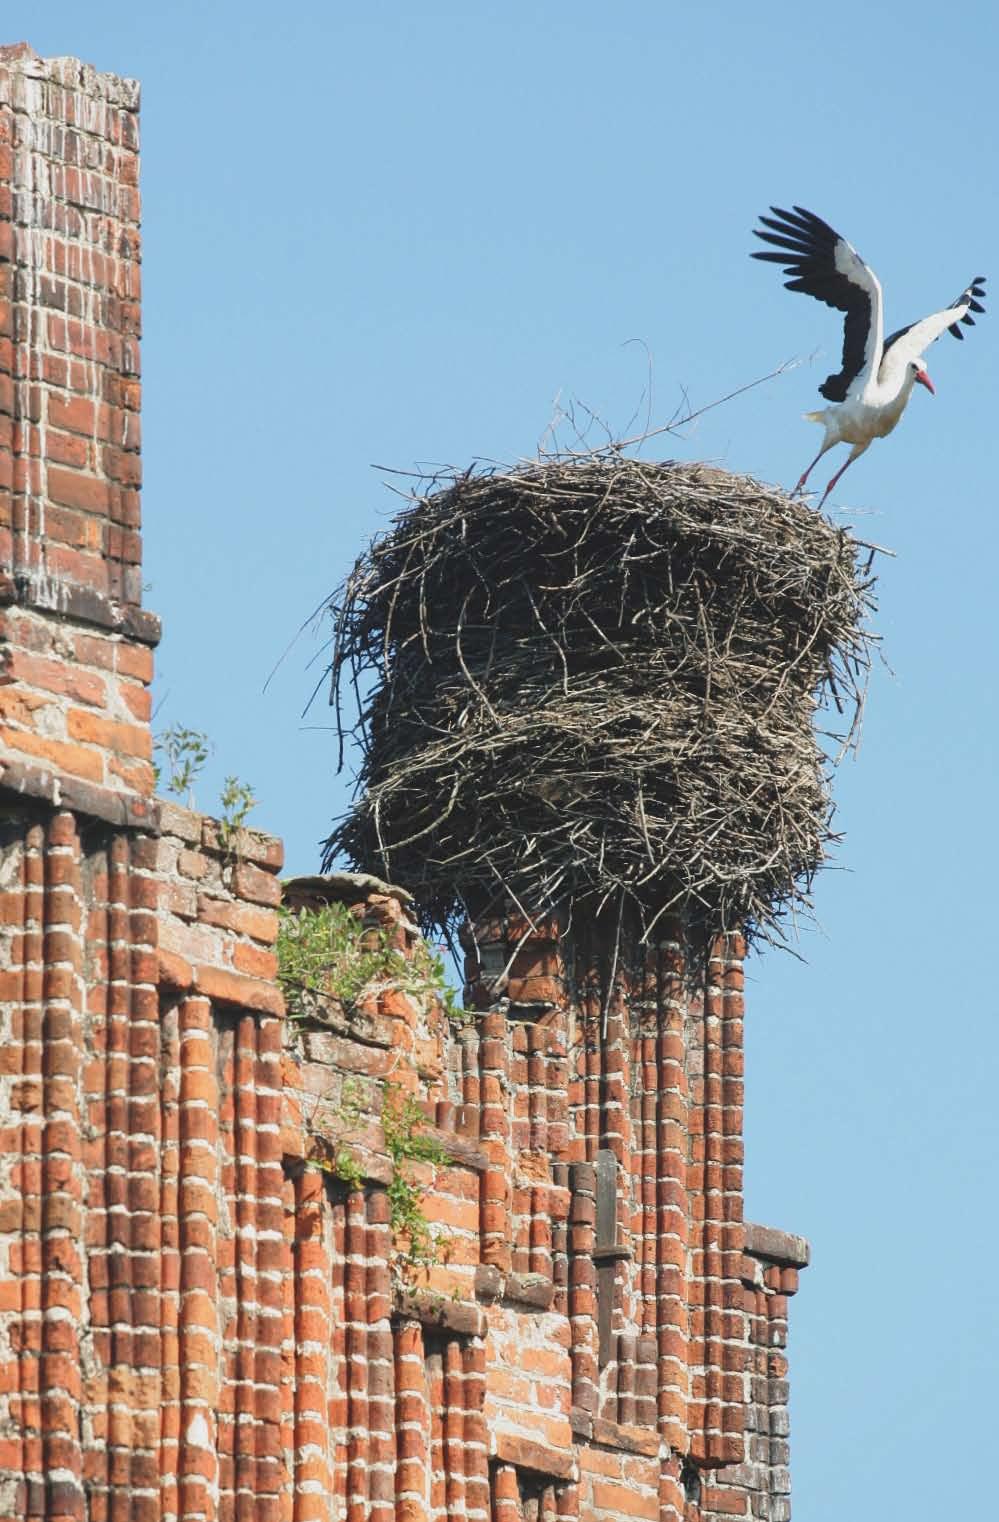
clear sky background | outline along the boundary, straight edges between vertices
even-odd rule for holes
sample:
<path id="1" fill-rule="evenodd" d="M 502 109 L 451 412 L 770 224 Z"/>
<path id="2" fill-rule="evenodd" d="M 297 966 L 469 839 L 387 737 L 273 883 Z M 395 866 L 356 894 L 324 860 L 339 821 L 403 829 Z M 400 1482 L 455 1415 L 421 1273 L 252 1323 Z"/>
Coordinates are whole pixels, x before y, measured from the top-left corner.
<path id="1" fill-rule="evenodd" d="M 302 719 L 321 639 L 306 635 L 262 691 L 283 648 L 394 506 L 372 463 L 511 461 L 533 453 L 559 397 L 581 399 L 622 432 L 641 400 L 652 355 L 654 423 L 666 421 L 684 395 L 699 406 L 797 356 L 802 366 L 716 411 L 662 451 L 792 485 L 822 436 L 800 418 L 840 351 L 837 314 L 783 290 L 776 269 L 748 260 L 753 219 L 770 203 L 807 205 L 847 234 L 883 279 L 890 329 L 948 304 L 975 273 L 999 278 L 999 208 L 994 191 L 998 22 L 993 4 L 840 3 L 836 5 L 490 2 L 106 4 L 106 0 L 6 0 L 2 32 L 48 55 L 68 53 L 143 81 L 145 249 L 145 545 L 148 604 L 164 617 L 156 721 L 208 730 L 216 747 L 196 802 L 209 811 L 228 772 L 251 781 L 261 801 L 253 821 L 285 837 L 290 871 L 316 871 L 319 841 L 347 800 L 322 702 Z M 946 336 L 928 354 L 937 397 L 918 390 L 898 431 L 849 471 L 831 505 L 841 520 L 896 552 L 883 566 L 880 623 L 888 669 L 874 673 L 862 752 L 838 777 L 839 868 L 817 883 L 821 930 L 802 939 L 803 964 L 776 952 L 752 959 L 748 1017 L 747 1202 L 749 1217 L 809 1236 L 815 1257 L 792 1309 L 792 1461 L 797 1522 L 988 1515 L 995 1425 L 996 1309 L 996 635 L 998 307 L 959 346 Z"/>

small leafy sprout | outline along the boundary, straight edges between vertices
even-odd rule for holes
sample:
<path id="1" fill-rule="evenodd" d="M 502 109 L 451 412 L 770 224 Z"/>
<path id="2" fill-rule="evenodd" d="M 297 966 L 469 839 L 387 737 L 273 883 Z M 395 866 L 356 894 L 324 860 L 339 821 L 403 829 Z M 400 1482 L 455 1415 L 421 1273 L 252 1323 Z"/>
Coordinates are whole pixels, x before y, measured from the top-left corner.
<path id="1" fill-rule="evenodd" d="M 218 823 L 218 834 L 225 856 L 229 859 L 239 854 L 237 847 L 239 833 L 252 809 L 256 807 L 257 800 L 251 786 L 234 776 L 227 776 L 220 795 L 221 814 Z"/>
<path id="2" fill-rule="evenodd" d="M 165 780 L 166 791 L 183 800 L 188 808 L 194 808 L 194 785 L 208 760 L 213 747 L 206 733 L 174 724 L 154 738 L 154 752 L 160 752 L 164 762 L 154 762 L 154 776 L 157 787 Z"/>

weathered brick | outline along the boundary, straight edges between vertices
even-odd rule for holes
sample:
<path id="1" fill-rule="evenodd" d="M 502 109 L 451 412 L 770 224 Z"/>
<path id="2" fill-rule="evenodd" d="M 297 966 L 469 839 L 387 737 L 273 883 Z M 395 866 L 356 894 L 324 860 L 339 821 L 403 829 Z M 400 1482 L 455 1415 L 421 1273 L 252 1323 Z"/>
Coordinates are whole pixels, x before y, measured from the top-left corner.
<path id="1" fill-rule="evenodd" d="M 99 746 L 108 751 L 149 759 L 152 748 L 150 731 L 147 725 L 134 725 L 106 719 L 85 710 L 71 709 L 67 715 L 67 731 L 71 738 Z"/>

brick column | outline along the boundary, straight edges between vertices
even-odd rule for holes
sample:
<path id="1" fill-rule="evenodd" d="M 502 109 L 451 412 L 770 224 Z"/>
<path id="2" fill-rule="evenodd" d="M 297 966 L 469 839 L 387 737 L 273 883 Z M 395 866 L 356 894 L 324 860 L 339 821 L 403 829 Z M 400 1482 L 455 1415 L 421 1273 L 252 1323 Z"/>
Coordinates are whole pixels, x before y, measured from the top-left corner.
<path id="1" fill-rule="evenodd" d="M 146 822 L 152 785 L 148 687 L 159 621 L 141 609 L 140 479 L 138 85 L 68 59 L 42 60 L 24 44 L 0 49 L 0 784 L 120 824 Z"/>

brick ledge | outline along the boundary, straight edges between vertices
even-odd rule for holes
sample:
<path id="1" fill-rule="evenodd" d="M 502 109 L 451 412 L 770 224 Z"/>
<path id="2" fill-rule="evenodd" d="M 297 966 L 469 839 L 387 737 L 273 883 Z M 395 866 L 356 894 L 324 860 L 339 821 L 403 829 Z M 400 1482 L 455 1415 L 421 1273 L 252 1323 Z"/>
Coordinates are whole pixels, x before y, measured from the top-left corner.
<path id="1" fill-rule="evenodd" d="M 66 581 L 56 581 L 52 593 L 43 594 L 28 576 L 13 574 L 6 568 L 0 570 L 0 606 L 16 605 L 72 621 L 90 624 L 115 633 L 121 633 L 152 648 L 161 640 L 162 626 L 158 616 L 137 606 L 117 602 L 95 589 Z"/>
<path id="2" fill-rule="evenodd" d="M 745 1252 L 754 1257 L 767 1259 L 783 1266 L 802 1268 L 809 1266 L 811 1256 L 810 1243 L 802 1236 L 785 1232 L 775 1228 L 746 1222 L 745 1227 Z"/>
<path id="3" fill-rule="evenodd" d="M 155 801 L 130 792 L 118 792 L 79 778 L 70 777 L 34 763 L 30 765 L 0 754 L 0 790 L 35 799 L 56 808 L 67 809 L 117 826 L 159 833 L 159 810 Z"/>

